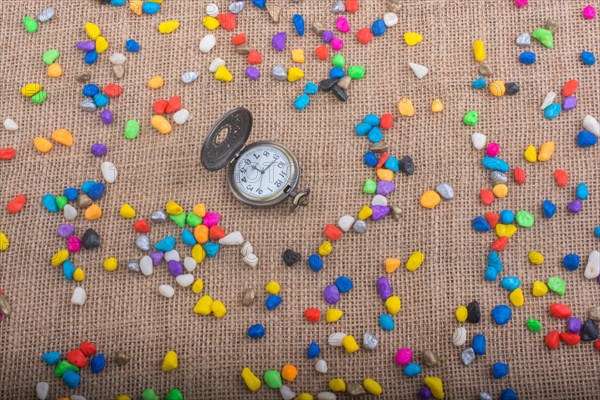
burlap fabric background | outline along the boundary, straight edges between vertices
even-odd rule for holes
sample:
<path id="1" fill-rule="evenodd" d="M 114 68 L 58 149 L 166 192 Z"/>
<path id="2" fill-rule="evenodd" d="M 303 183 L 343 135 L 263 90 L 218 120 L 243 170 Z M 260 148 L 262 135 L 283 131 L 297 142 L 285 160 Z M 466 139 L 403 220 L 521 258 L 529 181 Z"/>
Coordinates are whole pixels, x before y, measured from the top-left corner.
<path id="1" fill-rule="evenodd" d="M 10 250 L 0 253 L 0 284 L 14 304 L 14 315 L 0 325 L 0 399 L 33 398 L 38 380 L 51 383 L 50 399 L 77 393 L 92 399 L 109 399 L 123 392 L 135 397 L 151 386 L 163 397 L 171 387 L 179 387 L 188 398 L 279 398 L 280 394 L 265 387 L 252 395 L 238 376 L 245 365 L 258 374 L 292 363 L 298 366 L 300 376 L 291 386 L 296 393 L 323 391 L 334 376 L 356 383 L 369 376 L 382 383 L 385 398 L 414 398 L 423 378 L 407 379 L 393 361 L 397 348 L 432 349 L 443 363 L 423 374 L 442 377 L 448 399 L 471 399 L 484 389 L 497 398 L 504 387 L 512 386 L 523 399 L 597 398 L 600 391 L 600 356 L 590 343 L 549 352 L 542 339 L 550 329 L 564 329 L 564 322 L 549 318 L 547 306 L 560 299 L 554 294 L 534 299 L 530 294 L 532 281 L 558 275 L 569 282 L 564 299 L 580 317 L 600 301 L 600 284 L 584 280 L 582 272 L 568 273 L 561 265 L 562 256 L 573 251 L 581 255 L 583 264 L 598 243 L 591 230 L 599 223 L 598 147 L 582 150 L 574 142 L 584 114 L 598 114 L 599 82 L 597 67 L 584 67 L 579 60 L 581 50 L 598 51 L 599 22 L 582 20 L 583 1 L 531 0 L 527 9 L 517 10 L 511 0 L 405 0 L 396 26 L 367 46 L 357 44 L 354 33 L 385 13 L 386 1 L 362 1 L 359 13 L 347 15 L 353 30 L 344 37 L 346 62 L 367 67 L 366 78 L 353 83 L 345 105 L 327 94 L 314 95 L 308 108 L 300 113 L 291 105 L 308 80 L 318 81 L 326 76 L 331 64 L 316 60 L 312 53 L 321 40 L 308 29 L 316 19 L 333 28 L 330 0 L 279 1 L 284 8 L 281 24 L 273 24 L 266 13 L 250 6 L 239 16 L 237 32 L 246 32 L 250 46 L 263 52 L 260 81 L 251 83 L 244 75 L 246 58 L 235 53 L 229 32 L 217 30 L 218 45 L 210 54 L 200 54 L 197 44 L 208 31 L 200 24 L 206 1 L 166 0 L 158 16 L 135 17 L 127 8 L 100 7 L 94 1 L 2 1 L 0 5 L 1 93 L 0 116 L 13 118 L 22 126 L 18 132 L 0 132 L 0 147 L 15 146 L 17 159 L 0 163 L 0 205 L 22 192 L 30 199 L 22 214 L 10 215 L 1 210 L 0 228 L 11 240 Z M 261 264 L 255 270 L 243 264 L 237 248 L 224 248 L 215 259 L 204 262 L 194 274 L 205 281 L 204 292 L 228 305 L 228 314 L 221 320 L 191 313 L 198 296 L 180 288 L 171 301 L 158 296 L 157 287 L 162 283 L 176 284 L 163 267 L 150 277 L 134 274 L 122 266 L 112 274 L 101 268 L 104 258 L 140 259 L 131 222 L 118 217 L 119 206 L 128 201 L 143 218 L 172 198 L 189 209 L 199 201 L 223 215 L 222 227 L 241 231 L 254 245 Z M 311 187 L 311 206 L 290 216 L 285 205 L 261 211 L 237 202 L 226 187 L 225 171 L 209 172 L 200 167 L 199 150 L 207 130 L 222 113 L 235 106 L 247 106 L 256 117 L 251 141 L 265 139 L 279 142 L 294 150 L 302 165 L 301 187 Z M 312 273 L 304 260 L 321 242 L 323 226 L 371 201 L 360 189 L 373 172 L 361 162 L 368 141 L 353 134 L 354 125 L 368 112 L 398 114 L 395 106 L 401 97 L 411 97 L 417 112 L 414 118 L 400 120 L 385 137 L 394 155 L 411 154 L 418 169 L 414 177 L 397 176 L 398 188 L 389 199 L 405 211 L 398 222 L 390 218 L 370 225 L 366 235 L 348 234 L 336 245 L 322 272 Z M 120 175 L 100 202 L 105 214 L 97 223 L 76 219 L 79 234 L 92 225 L 103 237 L 102 248 L 75 254 L 72 262 L 85 269 L 88 300 L 83 308 L 69 304 L 76 283 L 67 281 L 48 260 L 65 242 L 54 232 L 64 218 L 46 212 L 39 203 L 43 193 L 59 194 L 64 188 L 99 178 L 102 159 L 93 158 L 88 149 L 98 141 L 110 146 L 106 158 L 117 165 Z M 494 326 L 489 313 L 496 304 L 509 304 L 507 291 L 483 280 L 486 256 L 494 235 L 473 233 L 469 222 L 474 215 L 506 208 L 531 210 L 538 218 L 535 228 L 519 231 L 501 255 L 507 274 L 520 276 L 527 301 L 506 327 Z M 77 105 L 82 98 L 75 76 L 88 71 L 99 86 L 113 81 L 109 59 L 131 37 L 141 42 L 142 52 L 128 55 L 123 95 L 111 103 L 116 123 L 103 127 L 96 114 L 83 113 Z M 475 130 L 500 143 L 502 157 L 528 171 L 526 186 L 510 185 L 510 196 L 485 209 L 477 198 L 480 190 L 491 185 L 469 140 Z M 93 376 L 86 368 L 80 389 L 71 392 L 39 358 L 44 351 L 59 350 L 64 354 L 83 340 L 93 341 L 110 361 L 104 372 Z M 413 251 L 424 251 L 427 261 L 415 274 L 401 269 L 389 277 L 404 306 L 391 333 L 378 328 L 378 315 L 385 310 L 375 288 L 375 280 L 384 273 L 383 260 L 393 255 L 405 261 Z M 460 361 L 460 350 L 451 344 L 454 309 L 475 299 L 481 301 L 482 323 L 468 326 L 469 338 L 482 331 L 488 339 L 488 354 L 467 368 Z M 468 86 L 478 75 L 470 46 L 475 38 L 484 39 L 495 77 L 520 83 L 521 94 L 498 99 Z M 308 306 L 327 310 L 321 290 L 342 273 L 354 279 L 355 287 L 337 306 L 346 313 L 336 325 L 306 323 L 302 313 Z M 178 94 L 195 119 L 164 137 L 150 128 L 151 102 Z M 519 65 L 515 36 L 543 25 L 548 18 L 558 21 L 554 50 L 533 44 L 539 60 L 534 66 Z M 559 91 L 570 78 L 580 79 L 579 106 L 551 122 L 543 118 L 538 105 L 549 90 Z M 73 43 L 85 39 L 84 22 L 97 22 L 111 46 L 95 66 L 86 66 Z M 326 344 L 327 335 L 339 330 L 360 338 L 366 329 L 376 334 L 381 344 L 374 353 L 362 350 L 352 355 Z M 273 81 L 269 74 L 274 63 L 292 66 L 289 49 L 304 47 L 306 79 L 296 84 Z M 34 136 L 46 136 L 59 127 L 74 132 L 76 144 L 71 149 L 57 145 L 50 154 L 38 154 L 31 145 Z M 443 180 L 453 184 L 457 198 L 428 211 L 417 205 L 420 194 Z M 527 165 L 521 154 L 529 143 L 538 146 L 549 139 L 558 144 L 550 163 Z M 25 33 L 20 19 L 50 5 L 57 7 L 57 17 L 34 34 Z M 580 180 L 587 182 L 591 195 L 580 215 L 568 215 L 564 210 Z M 283 304 L 274 312 L 265 311 L 263 286 L 272 278 L 282 284 Z M 49 48 L 60 49 L 64 78 L 49 79 L 40 55 Z M 49 100 L 39 108 L 19 94 L 22 84 L 38 81 L 49 91 Z M 331 372 L 320 376 L 305 355 L 309 342 L 318 341 Z M 235 77 L 232 83 L 217 82 L 208 72 L 209 61 L 218 56 L 224 58 Z M 137 141 L 125 141 L 122 132 L 127 119 L 139 119 L 143 130 Z M 287 246 L 302 252 L 303 261 L 294 268 L 284 267 L 280 255 Z M 163 356 L 171 348 L 179 354 L 180 368 L 166 374 L 160 368 Z M 277 54 L 269 44 L 273 33 L 288 30 L 288 51 Z M 308 23 L 304 39 L 292 33 L 291 15 L 300 11 Z M 556 218 L 542 220 L 539 204 L 547 197 L 560 206 Z M 555 168 L 567 169 L 572 179 L 568 188 L 557 189 L 551 175 Z M 268 334 L 261 341 L 248 340 L 244 331 L 253 323 L 264 323 Z M 158 22 L 178 18 L 182 28 L 167 37 L 157 33 Z M 510 375 L 496 382 L 490 375 L 495 361 L 510 363 Z M 241 295 L 246 287 L 255 287 L 258 299 L 250 309 L 240 306 Z M 431 73 L 419 82 L 406 65 L 412 61 L 429 66 Z M 477 128 L 465 127 L 461 116 L 472 107 L 481 112 Z M 152 228 L 152 241 L 180 232 L 173 224 Z M 401 38 L 409 30 L 421 32 L 426 40 L 412 49 Z M 126 367 L 115 366 L 109 359 L 121 348 L 132 358 Z M 533 335 L 523 326 L 529 317 L 539 317 L 545 328 Z M 189 70 L 202 71 L 199 81 L 183 86 L 178 77 Z M 535 268 L 526 261 L 530 249 L 541 251 L 547 260 Z M 158 73 L 166 79 L 164 88 L 151 92 L 145 82 Z M 447 107 L 441 115 L 430 113 L 431 101 L 439 96 Z M 179 244 L 183 256 L 190 250 Z"/>

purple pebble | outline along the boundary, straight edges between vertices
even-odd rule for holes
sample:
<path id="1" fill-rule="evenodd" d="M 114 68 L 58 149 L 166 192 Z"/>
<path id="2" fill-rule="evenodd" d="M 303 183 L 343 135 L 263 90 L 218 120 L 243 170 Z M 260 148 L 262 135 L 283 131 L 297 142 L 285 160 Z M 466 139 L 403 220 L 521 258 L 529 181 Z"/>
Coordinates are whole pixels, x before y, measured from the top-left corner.
<path id="1" fill-rule="evenodd" d="M 285 47 L 287 38 L 287 33 L 285 32 L 280 32 L 276 34 L 275 34 L 272 39 L 272 46 L 278 51 L 283 51 Z"/>
<path id="2" fill-rule="evenodd" d="M 160 251 L 151 251 L 149 254 L 149 256 L 152 260 L 154 266 L 155 266 L 159 265 L 162 260 L 164 256 L 164 253 Z"/>
<path id="3" fill-rule="evenodd" d="M 108 109 L 104 109 L 100 114 L 100 119 L 105 125 L 109 125 L 113 123 L 113 117 L 112 112 Z"/>
<path id="4" fill-rule="evenodd" d="M 336 304 L 340 299 L 340 293 L 338 289 L 335 285 L 328 285 L 325 289 L 323 293 L 325 301 L 329 304 Z"/>
<path id="5" fill-rule="evenodd" d="M 260 76 L 260 71 L 256 68 L 252 66 L 249 66 L 245 71 L 247 76 L 252 80 L 257 80 Z"/>
<path id="6" fill-rule="evenodd" d="M 322 36 L 322 40 L 326 43 L 330 43 L 334 37 L 334 35 L 333 31 L 327 30 L 323 32 Z"/>
<path id="7" fill-rule="evenodd" d="M 389 194 L 395 190 L 395 186 L 394 182 L 390 181 L 380 180 L 377 184 L 376 194 L 379 194 L 385 196 L 389 195 Z"/>
<path id="8" fill-rule="evenodd" d="M 575 200 L 571 202 L 567 205 L 567 207 L 568 211 L 575 214 L 580 212 L 582 209 L 582 204 L 580 200 Z"/>
<path id="9" fill-rule="evenodd" d="M 92 145 L 90 150 L 93 155 L 97 157 L 101 157 L 107 154 L 108 149 L 105 145 L 100 143 L 97 143 Z"/>
<path id="10" fill-rule="evenodd" d="M 175 260 L 171 260 L 167 262 L 167 267 L 170 273 L 173 277 L 176 277 L 182 274 L 183 274 L 183 265 L 177 261 Z"/>
<path id="11" fill-rule="evenodd" d="M 383 276 L 381 276 L 377 281 L 376 283 L 377 289 L 379 293 L 382 300 L 385 301 L 391 296 L 392 296 L 392 289 L 387 277 Z"/>
<path id="12" fill-rule="evenodd" d="M 575 317 L 572 317 L 568 319 L 567 324 L 567 330 L 573 333 L 579 333 L 582 327 L 582 322 L 580 319 Z"/>
<path id="13" fill-rule="evenodd" d="M 563 104 L 563 109 L 566 110 L 570 110 L 576 107 L 578 103 L 578 99 L 572 96 L 569 96 L 565 98 Z"/>
<path id="14" fill-rule="evenodd" d="M 390 211 L 390 207 L 386 206 L 385 206 L 376 205 L 371 207 L 373 212 L 372 216 L 371 217 L 373 221 L 376 221 L 383 218 L 387 215 L 388 215 Z"/>
<path id="15" fill-rule="evenodd" d="M 424 400 L 429 400 L 433 398 L 432 394 L 430 390 L 427 386 L 423 386 L 418 393 L 419 399 Z"/>
<path id="16" fill-rule="evenodd" d="M 95 50 L 96 46 L 96 45 L 95 41 L 81 41 L 83 42 L 78 42 L 76 43 L 76 47 L 81 50 L 87 52 Z"/>
<path id="17" fill-rule="evenodd" d="M 58 235 L 64 238 L 67 238 L 71 236 L 74 232 L 76 228 L 72 225 L 66 224 L 62 224 L 58 227 L 57 231 Z"/>

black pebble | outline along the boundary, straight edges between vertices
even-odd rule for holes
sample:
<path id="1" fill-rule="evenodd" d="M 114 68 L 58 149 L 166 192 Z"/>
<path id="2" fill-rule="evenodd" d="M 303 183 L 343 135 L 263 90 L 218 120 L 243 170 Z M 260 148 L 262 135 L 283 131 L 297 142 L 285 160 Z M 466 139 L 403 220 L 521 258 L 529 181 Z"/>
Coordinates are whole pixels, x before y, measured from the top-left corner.
<path id="1" fill-rule="evenodd" d="M 415 168 L 414 163 L 411 157 L 409 156 L 405 156 L 399 161 L 402 172 L 406 174 L 406 175 L 410 175 L 414 174 Z"/>
<path id="2" fill-rule="evenodd" d="M 86 230 L 82 238 L 82 242 L 85 249 L 93 249 L 99 247 L 101 243 L 101 241 L 100 237 L 96 231 L 90 228 Z"/>
<path id="3" fill-rule="evenodd" d="M 319 86 L 320 89 L 326 92 L 328 92 L 332 90 L 339 80 L 340 79 L 334 78 L 331 78 L 320 81 Z"/>
<path id="4" fill-rule="evenodd" d="M 299 261 L 301 257 L 299 253 L 297 253 L 290 249 L 286 249 L 283 253 L 282 256 L 284 263 L 289 267 L 293 266 L 293 265 Z"/>
<path id="5" fill-rule="evenodd" d="M 470 323 L 479 323 L 480 321 L 481 316 L 479 303 L 476 301 L 472 301 L 467 307 L 468 312 L 467 321 Z"/>
<path id="6" fill-rule="evenodd" d="M 580 334 L 583 341 L 593 341 L 599 338 L 599 330 L 598 326 L 594 320 L 588 319 L 584 324 L 581 330 Z"/>
<path id="7" fill-rule="evenodd" d="M 341 88 L 337 85 L 336 85 L 332 88 L 332 92 L 338 99 L 339 100 L 343 102 L 347 101 L 348 97 L 347 93 Z"/>
<path id="8" fill-rule="evenodd" d="M 506 93 L 508 95 L 516 95 L 519 91 L 520 89 L 518 83 L 512 82 L 510 82 L 505 85 Z"/>

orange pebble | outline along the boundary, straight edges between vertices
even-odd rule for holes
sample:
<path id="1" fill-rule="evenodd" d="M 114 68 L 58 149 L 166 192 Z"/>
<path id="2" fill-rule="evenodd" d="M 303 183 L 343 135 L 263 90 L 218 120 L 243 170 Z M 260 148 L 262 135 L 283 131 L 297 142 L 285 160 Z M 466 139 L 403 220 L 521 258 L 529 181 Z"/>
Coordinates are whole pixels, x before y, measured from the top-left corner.
<path id="1" fill-rule="evenodd" d="M 234 45 L 238 45 L 242 44 L 246 42 L 246 35 L 242 33 L 241 33 L 232 37 L 232 42 Z"/>
<path id="2" fill-rule="evenodd" d="M 85 211 L 84 215 L 87 220 L 91 221 L 99 219 L 102 215 L 102 211 L 100 207 L 96 204 L 91 204 Z"/>
<path id="3" fill-rule="evenodd" d="M 281 375 L 283 379 L 284 379 L 289 382 L 293 382 L 297 376 L 298 372 L 297 373 L 297 368 L 293 365 L 285 365 L 282 369 Z"/>
<path id="4" fill-rule="evenodd" d="M 43 153 L 47 153 L 51 150 L 53 146 L 51 142 L 47 139 L 46 138 L 36 137 L 34 140 L 34 145 L 37 150 Z"/>
<path id="5" fill-rule="evenodd" d="M 195 205 L 193 209 L 194 214 L 198 215 L 200 217 L 204 217 L 206 213 L 206 209 L 204 204 L 202 203 L 198 203 L 200 204 Z"/>
<path id="6" fill-rule="evenodd" d="M 328 50 L 327 46 L 320 46 L 315 49 L 315 53 L 317 57 L 321 60 L 326 60 L 328 57 Z"/>
<path id="7" fill-rule="evenodd" d="M 54 63 L 50 65 L 49 64 L 47 71 L 48 76 L 52 78 L 58 78 L 62 76 L 63 70 L 62 72 L 62 68 L 58 63 Z"/>
<path id="8" fill-rule="evenodd" d="M 206 226 L 201 224 L 197 226 L 194 230 L 194 236 L 197 241 L 201 244 L 203 244 L 207 242 L 209 238 L 209 228 Z"/>
<path id="9" fill-rule="evenodd" d="M 154 89 L 158 89 L 164 86 L 164 79 L 160 76 L 154 76 L 154 77 L 150 79 L 147 83 L 149 88 Z"/>
<path id="10" fill-rule="evenodd" d="M 498 198 L 504 198 L 506 197 L 508 193 L 508 189 L 507 185 L 503 184 L 496 184 L 492 190 L 493 194 Z"/>
<path id="11" fill-rule="evenodd" d="M 487 189 L 483 189 L 480 193 L 480 197 L 482 201 L 485 205 L 489 205 L 493 204 L 495 198 L 494 194 L 491 190 Z"/>
<path id="12" fill-rule="evenodd" d="M 216 225 L 210 227 L 209 232 L 209 238 L 212 240 L 217 240 L 222 238 L 225 237 L 226 233 L 224 229 Z M 201 226 L 203 225 L 198 225 Z"/>
<path id="13" fill-rule="evenodd" d="M 424 192 L 422 196 L 421 195 L 420 204 L 424 207 L 430 209 L 432 209 L 440 203 L 441 199 L 440 195 L 436 192 L 432 190 L 427 190 L 429 191 Z"/>
<path id="14" fill-rule="evenodd" d="M 74 141 L 71 133 L 65 129 L 61 129 L 54 131 L 51 136 L 52 140 L 53 140 L 58 143 L 62 144 L 68 147 L 72 146 Z"/>
<path id="15" fill-rule="evenodd" d="M 386 258 L 385 263 L 386 272 L 389 273 L 393 273 L 400 266 L 401 262 L 401 260 L 396 258 Z"/>
<path id="16" fill-rule="evenodd" d="M 563 187 L 567 185 L 569 177 L 567 172 L 563 170 L 559 169 L 558 169 L 554 171 L 554 177 L 556 182 L 558 186 Z"/>
<path id="17" fill-rule="evenodd" d="M 394 172 L 388 169 L 382 168 L 378 169 L 377 170 L 377 176 L 380 180 L 391 181 L 392 181 L 394 176 Z"/>

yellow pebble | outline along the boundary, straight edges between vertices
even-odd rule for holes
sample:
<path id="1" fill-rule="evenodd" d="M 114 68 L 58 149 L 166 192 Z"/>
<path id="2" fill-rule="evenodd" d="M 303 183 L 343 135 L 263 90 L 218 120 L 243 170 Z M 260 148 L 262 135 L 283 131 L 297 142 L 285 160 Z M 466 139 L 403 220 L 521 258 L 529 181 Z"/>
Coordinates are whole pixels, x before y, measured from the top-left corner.
<path id="1" fill-rule="evenodd" d="M 546 142 L 542 144 L 538 157 L 538 161 L 544 162 L 549 161 L 555 149 L 555 143 L 552 141 L 548 142 Z"/>
<path id="2" fill-rule="evenodd" d="M 172 20 L 168 21 L 165 21 L 159 24 L 158 27 L 159 32 L 163 34 L 169 34 L 173 32 L 179 28 L 180 24 L 181 23 L 177 20 Z"/>
<path id="3" fill-rule="evenodd" d="M 92 205 L 88 207 L 85 211 L 84 215 L 87 220 L 91 221 L 99 219 L 102 215 L 102 211 L 100 207 L 96 204 L 92 204 Z"/>
<path id="4" fill-rule="evenodd" d="M 304 392 L 294 398 L 294 400 L 313 400 L 314 398 L 310 393 Z"/>
<path id="5" fill-rule="evenodd" d="M 169 134 L 172 130 L 172 126 L 168 120 L 164 117 L 161 115 L 154 115 L 151 120 L 151 123 L 152 127 L 162 134 Z"/>
<path id="6" fill-rule="evenodd" d="M 485 61 L 486 57 L 486 55 L 484 43 L 482 40 L 476 40 L 473 45 L 473 50 L 475 59 L 477 62 L 481 62 Z"/>
<path id="7" fill-rule="evenodd" d="M 202 262 L 206 256 L 206 254 L 204 248 L 199 244 L 197 244 L 193 246 L 192 250 L 191 255 L 198 264 L 202 263 Z"/>
<path id="8" fill-rule="evenodd" d="M 117 395 L 116 400 L 131 400 L 131 399 L 128 395 L 124 394 L 119 394 L 121 395 Z M 67 398 L 66 398 L 67 400 L 69 399 Z"/>
<path id="9" fill-rule="evenodd" d="M 224 66 L 219 66 L 214 75 L 214 77 L 218 80 L 226 82 L 229 82 L 233 80 L 233 77 L 230 71 Z"/>
<path id="10" fill-rule="evenodd" d="M 80 268 L 76 268 L 73 274 L 73 278 L 74 280 L 79 282 L 84 280 L 85 279 L 85 275 L 84 271 Z"/>
<path id="11" fill-rule="evenodd" d="M 524 296 L 522 291 L 521 288 L 516 288 L 516 289 L 512 291 L 509 297 L 512 304 L 516 307 L 521 307 L 524 303 Z"/>
<path id="12" fill-rule="evenodd" d="M 261 386 L 261 382 L 259 378 L 257 378 L 249 368 L 245 367 L 242 371 L 241 375 L 247 387 L 250 391 L 255 392 L 259 390 Z"/>
<path id="13" fill-rule="evenodd" d="M 342 340 L 342 344 L 348 353 L 353 353 L 359 350 L 359 347 L 354 337 L 350 335 L 346 335 Z"/>
<path id="14" fill-rule="evenodd" d="M 436 192 L 432 190 L 427 190 L 429 191 L 424 192 L 420 200 L 420 204 L 424 207 L 429 209 L 433 209 L 435 207 L 440 203 L 441 199 L 440 195 Z"/>
<path id="15" fill-rule="evenodd" d="M 167 202 L 165 207 L 167 214 L 172 215 L 179 215 L 183 213 L 183 209 L 179 204 L 172 200 Z"/>
<path id="16" fill-rule="evenodd" d="M 373 213 L 372 209 L 371 208 L 367 206 L 363 206 L 358 215 L 358 219 L 361 220 L 365 220 L 370 217 Z"/>
<path id="17" fill-rule="evenodd" d="M 424 254 L 421 252 L 414 252 L 409 258 L 406 264 L 406 266 L 407 270 L 412 271 L 416 271 L 422 264 L 424 260 Z"/>
<path id="18" fill-rule="evenodd" d="M 400 266 L 401 262 L 401 260 L 396 258 L 388 258 L 385 260 L 385 264 L 386 272 L 389 273 L 393 273 Z"/>
<path id="19" fill-rule="evenodd" d="M 548 290 L 548 289 L 547 285 L 543 282 L 537 280 L 533 282 L 532 292 L 533 296 L 537 297 L 541 297 L 547 294 Z"/>
<path id="20" fill-rule="evenodd" d="M 410 117 L 414 116 L 415 115 L 415 111 L 414 106 L 411 100 L 407 98 L 404 98 L 399 101 L 398 106 L 398 110 L 401 116 Z"/>
<path id="21" fill-rule="evenodd" d="M 57 252 L 52 256 L 51 260 L 51 264 L 56 267 L 61 265 L 68 259 L 69 255 L 69 251 L 65 249 L 62 249 Z"/>
<path id="22" fill-rule="evenodd" d="M 58 78 L 62 76 L 63 70 L 62 72 L 62 68 L 59 63 L 54 63 L 50 65 L 49 64 L 47 71 L 47 75 L 52 78 Z"/>
<path id="23" fill-rule="evenodd" d="M 194 308 L 194 313 L 200 314 L 205 316 L 210 315 L 212 311 L 212 306 L 213 300 L 210 296 L 204 295 L 206 296 L 201 297 L 198 301 Z"/>
<path id="24" fill-rule="evenodd" d="M 165 356 L 163 360 L 162 366 L 162 370 L 166 372 L 169 371 L 176 369 L 178 366 L 178 359 L 177 354 L 173 351 L 169 351 Z"/>
<path id="25" fill-rule="evenodd" d="M 120 210 L 120 214 L 123 218 L 128 219 L 132 219 L 136 217 L 136 211 L 127 203 L 126 203 L 121 206 Z"/>
<path id="26" fill-rule="evenodd" d="M 508 238 L 512 237 L 515 232 L 517 231 L 517 227 L 513 224 L 497 224 L 495 228 L 497 236 L 500 237 L 508 237 Z"/>
<path id="27" fill-rule="evenodd" d="M 200 279 L 198 279 L 193 283 L 192 288 L 192 292 L 196 294 L 199 294 L 203 289 L 203 281 Z"/>
<path id="28" fill-rule="evenodd" d="M 265 290 L 270 294 L 276 295 L 277 294 L 280 292 L 280 285 L 278 282 L 274 281 L 270 281 L 265 287 Z"/>
<path id="29" fill-rule="evenodd" d="M 527 161 L 531 163 L 535 163 L 537 160 L 537 151 L 535 147 L 531 145 L 527 147 L 524 153 L 524 156 Z"/>
<path id="30" fill-rule="evenodd" d="M 377 169 L 377 175 L 378 179 L 386 181 L 392 181 L 394 178 L 394 172 L 391 170 L 384 168 L 381 168 Z"/>
<path id="31" fill-rule="evenodd" d="M 56 142 L 64 145 L 70 148 L 73 144 L 74 140 L 72 135 L 68 130 L 64 129 L 58 129 L 51 134 L 51 138 Z"/>
<path id="32" fill-rule="evenodd" d="M 22 95 L 26 97 L 31 97 L 40 92 L 42 88 L 41 84 L 37 83 L 29 83 L 24 86 L 21 90 Z"/>
<path id="33" fill-rule="evenodd" d="M 205 16 L 203 19 L 203 24 L 208 30 L 212 31 L 216 29 L 220 26 L 220 22 L 217 18 L 210 16 Z"/>
<path id="34" fill-rule="evenodd" d="M 331 242 L 327 241 L 324 241 L 320 246 L 318 250 L 319 255 L 324 256 L 325 256 L 329 255 L 332 251 L 332 246 Z"/>
<path id="35" fill-rule="evenodd" d="M 108 42 L 104 37 L 100 36 L 98 36 L 98 37 L 96 40 L 96 51 L 100 54 L 107 50 L 109 46 Z"/>
<path id="36" fill-rule="evenodd" d="M 142 7 L 143 1 L 141 0 L 131 0 L 130 3 L 130 10 L 135 14 L 139 16 L 142 15 Z"/>
<path id="37" fill-rule="evenodd" d="M 160 76 L 157 75 L 157 76 L 152 77 L 147 83 L 148 87 L 152 89 L 158 89 L 164 86 L 164 79 Z"/>
<path id="38" fill-rule="evenodd" d="M 87 22 L 85 26 L 86 33 L 90 39 L 95 41 L 100 35 L 101 32 L 99 27 L 95 24 L 90 22 Z"/>
<path id="39" fill-rule="evenodd" d="M 328 323 L 332 323 L 338 321 L 343 315 L 343 311 L 336 309 L 328 309 L 326 313 L 326 320 Z"/>
<path id="40" fill-rule="evenodd" d="M 195 205 L 193 209 L 194 214 L 198 215 L 200 217 L 204 217 L 206 213 L 206 209 L 204 204 L 202 203 L 198 203 L 200 204 Z"/>
<path id="41" fill-rule="evenodd" d="M 444 106 L 443 102 L 439 99 L 435 99 L 432 104 L 431 111 L 434 113 L 442 112 L 444 110 Z"/>
<path id="42" fill-rule="evenodd" d="M 288 82 L 294 82 L 303 78 L 305 74 L 304 73 L 301 69 L 294 67 L 288 69 L 287 78 Z"/>
<path id="43" fill-rule="evenodd" d="M 440 378 L 431 376 L 428 376 L 424 378 L 424 383 L 430 390 L 433 396 L 436 400 L 439 400 L 444 399 L 445 395 L 443 390 L 443 386 L 442 382 Z"/>
<path id="44" fill-rule="evenodd" d="M 529 252 L 528 257 L 530 262 L 535 265 L 539 265 L 543 263 L 544 259 L 543 255 L 540 253 L 532 250 L 532 251 Z"/>
<path id="45" fill-rule="evenodd" d="M 463 306 L 460 306 L 456 309 L 455 314 L 456 320 L 459 322 L 465 322 L 468 316 L 468 311 L 467 307 Z"/>
<path id="46" fill-rule="evenodd" d="M 211 305 L 211 310 L 214 316 L 218 318 L 221 318 L 226 314 L 227 310 L 225 306 L 222 302 L 218 300 L 214 300 Z"/>
<path id="47" fill-rule="evenodd" d="M 53 148 L 53 144 L 47 139 L 46 138 L 36 137 L 34 140 L 34 147 L 39 151 L 43 153 L 47 153 Z"/>
<path id="48" fill-rule="evenodd" d="M 104 261 L 103 266 L 107 271 L 113 271 L 117 269 L 118 265 L 118 261 L 116 258 L 112 257 L 111 257 L 109 258 L 108 258 Z"/>
<path id="49" fill-rule="evenodd" d="M 497 198 L 504 198 L 507 196 L 508 192 L 508 186 L 504 184 L 500 183 L 498 184 L 497 184 L 493 187 L 492 191 Z"/>
<path id="50" fill-rule="evenodd" d="M 345 392 L 346 390 L 346 384 L 344 380 L 339 378 L 336 378 L 329 381 L 329 388 L 334 392 Z"/>
<path id="51" fill-rule="evenodd" d="M 400 311 L 401 307 L 401 301 L 399 297 L 397 296 L 390 296 L 385 302 L 386 307 L 389 313 L 393 315 L 397 314 Z"/>
<path id="52" fill-rule="evenodd" d="M 303 49 L 295 49 L 291 51 L 292 57 L 293 62 L 300 63 L 304 63 L 305 59 L 304 53 Z"/>
<path id="53" fill-rule="evenodd" d="M 379 396 L 383 391 L 381 385 L 376 381 L 372 379 L 368 378 L 363 380 L 363 386 L 366 392 L 373 395 Z"/>
<path id="54" fill-rule="evenodd" d="M 407 45 L 410 46 L 414 46 L 419 43 L 423 40 L 423 37 L 419 34 L 415 32 L 408 32 L 404 34 L 404 39 Z"/>
<path id="55" fill-rule="evenodd" d="M 497 81 L 493 81 L 490 85 L 490 91 L 494 97 L 500 97 L 504 95 L 506 91 L 505 85 L 503 81 L 499 80 L 495 80 Z"/>
<path id="56" fill-rule="evenodd" d="M 8 248 L 10 243 L 6 235 L 2 232 L 0 232 L 0 251 L 4 251 Z"/>

